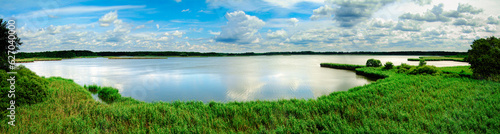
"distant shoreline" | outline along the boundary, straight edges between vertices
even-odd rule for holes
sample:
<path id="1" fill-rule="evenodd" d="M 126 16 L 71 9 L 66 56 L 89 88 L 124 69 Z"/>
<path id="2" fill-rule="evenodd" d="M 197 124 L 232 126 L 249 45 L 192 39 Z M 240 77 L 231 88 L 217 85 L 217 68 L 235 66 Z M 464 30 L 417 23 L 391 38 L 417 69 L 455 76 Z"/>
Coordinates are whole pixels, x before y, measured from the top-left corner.
<path id="1" fill-rule="evenodd" d="M 63 51 L 56 51 L 34 52 L 21 52 L 17 53 L 16 58 L 20 59 L 33 58 L 61 58 L 68 59 L 66 58 L 105 57 L 127 56 L 146 57 L 208 57 L 235 56 L 260 56 L 279 55 L 283 55 L 287 56 L 292 55 L 408 55 L 431 56 L 446 56 L 464 58 L 467 54 L 467 52 L 436 51 L 402 51 L 380 52 L 359 51 L 351 52 L 334 51 L 328 52 L 301 51 L 277 52 L 270 52 L 256 53 L 252 52 L 238 53 L 228 53 L 206 52 L 194 52 L 172 51 L 142 51 L 128 52 L 124 51 L 106 52 L 95 52 L 87 50 L 67 50 Z"/>

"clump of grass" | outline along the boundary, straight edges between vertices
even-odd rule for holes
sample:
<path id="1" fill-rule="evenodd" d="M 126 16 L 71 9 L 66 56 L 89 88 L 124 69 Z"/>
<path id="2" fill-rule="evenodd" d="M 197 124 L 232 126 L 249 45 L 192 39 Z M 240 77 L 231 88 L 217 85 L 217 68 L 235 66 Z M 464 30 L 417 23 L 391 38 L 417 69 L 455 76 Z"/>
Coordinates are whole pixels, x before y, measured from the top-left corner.
<path id="1" fill-rule="evenodd" d="M 357 68 L 360 68 L 365 67 L 367 66 L 361 65 L 357 65 L 345 64 L 329 63 L 321 63 L 320 66 L 323 67 L 334 68 L 339 69 L 354 70 Z"/>
<path id="2" fill-rule="evenodd" d="M 98 92 L 98 97 L 102 100 L 107 103 L 112 103 L 116 100 L 120 99 L 121 97 L 121 93 L 120 95 L 119 90 L 116 89 L 111 87 L 102 87 Z"/>
<path id="3" fill-rule="evenodd" d="M 392 62 L 386 62 L 384 66 L 384 69 L 392 69 L 394 66 Z"/>
<path id="4" fill-rule="evenodd" d="M 93 84 L 94 85 L 87 85 L 89 86 L 85 85 L 84 84 L 84 88 L 88 90 L 89 91 L 94 94 L 98 93 L 101 89 L 101 87 L 97 85 Z"/>

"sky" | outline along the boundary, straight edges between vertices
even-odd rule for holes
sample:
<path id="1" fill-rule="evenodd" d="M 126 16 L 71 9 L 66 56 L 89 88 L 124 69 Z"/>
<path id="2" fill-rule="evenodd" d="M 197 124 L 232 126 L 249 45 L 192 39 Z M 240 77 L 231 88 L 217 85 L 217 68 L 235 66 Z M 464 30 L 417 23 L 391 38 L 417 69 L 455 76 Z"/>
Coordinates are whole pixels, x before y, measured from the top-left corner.
<path id="1" fill-rule="evenodd" d="M 27 0 L 7 1 L 1 0 L 0 9 L 0 18 L 15 20 L 18 35 L 24 43 L 19 49 L 25 52 L 68 50 L 115 51 L 187 51 L 210 52 L 266 52 L 289 51 L 468 51 L 473 40 L 493 36 L 499 36 L 500 12 L 500 1 L 496 0 L 205 0 L 152 0 L 148 1 L 126 0 Z"/>

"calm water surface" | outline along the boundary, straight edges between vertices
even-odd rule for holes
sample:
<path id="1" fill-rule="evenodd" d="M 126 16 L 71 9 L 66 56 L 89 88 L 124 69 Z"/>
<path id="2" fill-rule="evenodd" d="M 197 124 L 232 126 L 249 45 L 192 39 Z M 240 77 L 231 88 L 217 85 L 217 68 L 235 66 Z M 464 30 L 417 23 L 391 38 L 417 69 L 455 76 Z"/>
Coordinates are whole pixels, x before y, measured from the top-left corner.
<path id="1" fill-rule="evenodd" d="M 261 56 L 239 57 L 170 57 L 166 59 L 118 59 L 96 58 L 72 59 L 57 61 L 39 61 L 32 63 L 22 63 L 27 67 L 41 76 L 58 76 L 72 79 L 77 83 L 81 85 L 97 84 L 103 86 L 110 86 L 119 89 L 122 96 L 130 96 L 136 99 L 149 102 L 156 101 L 195 100 L 207 102 L 212 101 L 219 101 L 223 102 L 232 101 L 269 100 L 296 98 L 314 98 L 337 91 L 344 91 L 356 86 L 367 84 L 372 81 L 351 71 L 326 68 L 322 68 L 318 65 L 323 62 L 328 62 L 364 65 L 368 58 L 376 58 L 383 62 L 390 61 L 397 65 L 404 63 L 418 65 L 418 61 L 407 61 L 407 58 L 418 58 L 418 56 L 374 56 L 352 55 L 335 55 L 331 56 Z M 468 65 L 468 63 L 448 61 L 428 62 L 429 65 L 442 66 Z"/>

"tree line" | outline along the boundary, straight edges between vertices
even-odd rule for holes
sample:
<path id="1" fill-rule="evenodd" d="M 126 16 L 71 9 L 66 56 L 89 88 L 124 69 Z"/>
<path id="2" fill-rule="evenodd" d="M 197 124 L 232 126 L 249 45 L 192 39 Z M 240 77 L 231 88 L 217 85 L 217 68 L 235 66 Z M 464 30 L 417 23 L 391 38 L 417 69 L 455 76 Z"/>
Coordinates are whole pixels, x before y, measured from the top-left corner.
<path id="1" fill-rule="evenodd" d="M 138 51 L 130 52 L 132 51 L 113 52 L 109 51 L 101 52 L 95 52 L 87 50 L 65 50 L 63 51 L 56 51 L 34 52 L 20 52 L 16 54 L 16 58 L 32 58 L 36 57 L 57 58 L 70 58 L 86 56 L 247 56 L 270 55 L 343 55 L 347 54 L 354 55 L 440 55 L 444 56 L 451 55 L 461 55 L 468 54 L 465 52 L 458 52 L 436 51 L 403 51 L 381 52 L 362 51 L 352 52 L 344 52 L 340 51 L 336 52 L 335 51 L 329 52 L 300 51 L 280 52 L 272 52 L 256 53 L 252 52 L 238 53 L 229 53 L 207 52 L 193 52 L 171 51 Z"/>

